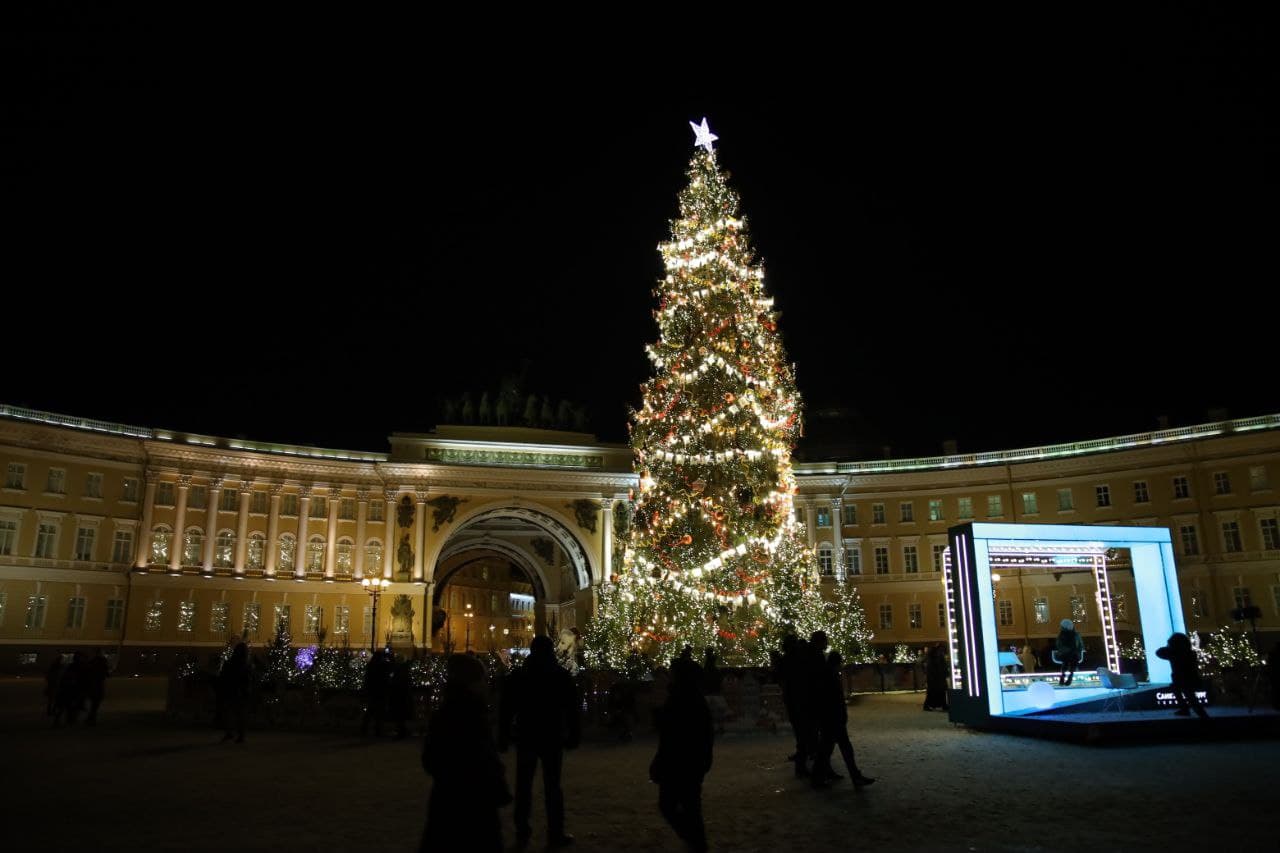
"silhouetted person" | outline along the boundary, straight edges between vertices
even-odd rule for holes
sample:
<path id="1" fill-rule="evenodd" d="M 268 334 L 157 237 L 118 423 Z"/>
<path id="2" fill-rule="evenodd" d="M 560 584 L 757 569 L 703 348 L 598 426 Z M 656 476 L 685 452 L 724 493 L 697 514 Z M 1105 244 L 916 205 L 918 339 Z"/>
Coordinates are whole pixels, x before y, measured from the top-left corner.
<path id="1" fill-rule="evenodd" d="M 54 718 L 54 726 L 59 725 L 64 715 L 69 725 L 74 725 L 84 706 L 86 670 L 82 652 L 75 651 L 72 662 L 65 667 L 59 680 Z"/>
<path id="2" fill-rule="evenodd" d="M 699 686 L 706 676 L 692 661 L 676 660 L 671 667 L 671 679 L 665 704 L 657 711 L 659 740 L 656 754 L 650 766 L 650 777 L 659 787 L 659 810 L 678 836 L 693 850 L 702 851 L 707 849 L 701 806 L 702 782 L 712 764 L 713 730 L 710 710 Z"/>
<path id="3" fill-rule="evenodd" d="M 1071 619 L 1063 619 L 1060 624 L 1060 630 L 1055 645 L 1055 649 L 1061 668 L 1059 686 L 1070 686 L 1076 670 L 1084 651 L 1083 639 L 1075 629 Z"/>
<path id="4" fill-rule="evenodd" d="M 571 677 L 556 661 L 554 644 L 548 636 L 540 635 L 530 643 L 530 653 L 525 664 L 508 677 L 502 693 L 498 745 L 503 752 L 513 741 L 516 747 L 515 827 L 519 847 L 528 844 L 532 832 L 530 822 L 533 777 L 539 762 L 542 766 L 549 847 L 571 844 L 574 839 L 564 832 L 564 802 L 561 784 L 563 750 L 576 748 L 580 739 L 580 723 L 577 695 Z"/>
<path id="5" fill-rule="evenodd" d="M 86 664 L 85 679 L 85 693 L 89 703 L 89 711 L 86 721 L 86 725 L 91 726 L 96 725 L 97 713 L 104 696 L 105 681 L 109 675 L 110 667 L 106 657 L 102 654 L 101 649 L 95 649 L 95 656 Z"/>
<path id="6" fill-rule="evenodd" d="M 825 655 L 828 645 L 828 639 L 824 631 L 812 632 L 809 642 L 808 657 L 805 662 L 805 687 L 808 705 L 808 739 L 813 763 L 810 772 L 810 782 L 813 787 L 822 787 L 834 780 L 842 778 L 831 768 L 830 759 L 835 743 L 832 712 L 828 706 L 831 700 L 830 674 Z"/>
<path id="7" fill-rule="evenodd" d="M 447 679 L 441 705 L 431 716 L 422 752 L 423 768 L 433 778 L 425 830 L 419 850 L 431 852 L 471 850 L 494 853 L 504 850 L 498 810 L 511 801 L 503 766 L 497 754 L 491 734 L 484 691 L 485 671 L 479 660 L 472 656 L 453 654 L 447 660 Z"/>
<path id="8" fill-rule="evenodd" d="M 838 651 L 832 651 L 827 659 L 827 675 L 823 698 L 820 724 L 824 734 L 824 743 L 829 742 L 838 747 L 852 783 L 857 789 L 873 783 L 875 779 L 864 775 L 857 766 L 852 745 L 848 735 L 848 714 L 841 676 L 842 664 L 842 657 Z"/>
<path id="9" fill-rule="evenodd" d="M 237 743 L 244 743 L 246 704 L 248 700 L 251 673 L 247 645 L 241 641 L 234 648 L 231 655 L 223 665 L 217 677 L 216 688 L 224 732 L 223 741 L 231 740 L 234 734 Z"/>
<path id="10" fill-rule="evenodd" d="M 797 639 L 793 634 L 786 634 L 782 642 L 782 654 L 778 664 L 777 676 L 781 686 L 783 702 L 795 739 L 795 751 L 790 760 L 794 761 L 796 777 L 802 777 L 808 774 L 807 761 L 810 746 L 807 737 L 807 699 L 805 693 L 805 663 L 808 653 L 808 641 Z"/>
<path id="11" fill-rule="evenodd" d="M 402 739 L 408 734 L 407 723 L 413 716 L 413 703 L 410 662 L 406 659 L 396 661 L 390 680 L 388 697 L 390 716 L 396 727 L 396 739 Z"/>
<path id="12" fill-rule="evenodd" d="M 57 709 L 58 689 L 63 670 L 62 656 L 60 652 L 55 652 L 54 657 L 46 672 L 45 678 L 46 684 L 44 693 L 46 700 L 46 716 L 54 717 Z"/>
<path id="13" fill-rule="evenodd" d="M 392 663 L 387 652 L 378 649 L 371 657 L 365 669 L 362 691 L 365 697 L 366 705 L 361 724 L 361 735 L 367 734 L 371 719 L 374 724 L 375 736 L 381 736 L 387 709 Z"/>
<path id="14" fill-rule="evenodd" d="M 931 645 L 928 649 L 925 662 L 926 678 L 926 693 L 922 709 L 926 711 L 939 710 L 947 710 L 949 706 L 947 694 L 947 665 L 943 643 L 939 641 Z"/>
<path id="15" fill-rule="evenodd" d="M 1186 633 L 1176 632 L 1169 637 L 1166 646 L 1157 650 L 1157 656 L 1170 662 L 1172 674 L 1171 678 L 1172 682 L 1171 689 L 1178 707 L 1174 714 L 1188 717 L 1192 708 L 1200 718 L 1208 718 L 1206 710 L 1197 700 L 1196 691 L 1201 685 L 1196 654 Z"/>

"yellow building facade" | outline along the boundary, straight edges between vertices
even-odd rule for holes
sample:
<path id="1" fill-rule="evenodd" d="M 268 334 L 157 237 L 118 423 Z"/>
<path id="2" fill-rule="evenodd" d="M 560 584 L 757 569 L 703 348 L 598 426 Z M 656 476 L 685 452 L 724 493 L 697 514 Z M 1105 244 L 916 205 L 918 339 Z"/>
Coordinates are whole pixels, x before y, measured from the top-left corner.
<path id="1" fill-rule="evenodd" d="M 38 673 L 58 653 L 102 647 L 124 672 L 165 671 L 179 653 L 205 654 L 238 637 L 265 644 L 282 624 L 295 642 L 406 648 L 525 647 L 534 632 L 584 627 L 615 564 L 614 510 L 622 511 L 634 479 L 628 447 L 600 443 L 588 434 L 522 428 L 443 426 L 427 435 L 394 434 L 387 453 L 331 450 L 174 433 L 0 405 L 0 672 Z M 1226 623 L 1229 610 L 1245 601 L 1262 607 L 1261 630 L 1280 630 L 1280 415 L 1119 438 L 967 456 L 797 466 L 798 508 L 829 589 L 842 582 L 858 586 L 878 645 L 918 645 L 943 638 L 941 562 L 947 527 L 969 520 L 1166 526 L 1173 532 L 1187 623 L 1205 632 Z M 1094 590 L 1083 576 L 1010 577 L 999 589 L 1002 639 L 1046 641 L 1064 616 L 1082 617 L 1085 634 L 1098 625 Z M 366 577 L 389 581 L 376 604 L 360 583 Z M 1116 613 L 1120 629 L 1137 624 L 1132 614 Z"/>

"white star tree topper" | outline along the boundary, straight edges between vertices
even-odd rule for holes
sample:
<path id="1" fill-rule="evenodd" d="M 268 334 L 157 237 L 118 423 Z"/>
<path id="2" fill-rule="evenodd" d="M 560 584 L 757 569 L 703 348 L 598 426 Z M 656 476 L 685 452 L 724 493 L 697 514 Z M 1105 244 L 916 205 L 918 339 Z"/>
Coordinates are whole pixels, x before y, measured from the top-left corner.
<path id="1" fill-rule="evenodd" d="M 701 125 L 690 122 L 689 123 L 695 134 L 695 146 L 703 146 L 709 153 L 713 153 L 713 147 L 712 143 L 718 139 L 718 136 L 712 133 L 708 125 L 707 118 L 703 117 Z"/>

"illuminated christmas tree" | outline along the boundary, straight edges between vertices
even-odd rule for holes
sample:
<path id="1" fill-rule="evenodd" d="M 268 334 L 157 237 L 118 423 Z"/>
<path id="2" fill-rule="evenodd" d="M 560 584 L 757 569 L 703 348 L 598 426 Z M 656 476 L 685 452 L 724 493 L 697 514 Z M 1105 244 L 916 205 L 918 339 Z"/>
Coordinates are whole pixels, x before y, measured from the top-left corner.
<path id="1" fill-rule="evenodd" d="M 831 604 L 822 600 L 814 559 L 794 519 L 791 453 L 801 428 L 801 406 L 791 366 L 786 362 L 772 301 L 763 288 L 763 272 L 751 248 L 745 223 L 738 215 L 738 199 L 718 165 L 706 119 L 694 126 L 698 147 L 688 168 L 689 183 L 679 196 L 680 215 L 671 225 L 671 240 L 659 246 L 668 273 L 655 290 L 660 339 L 647 350 L 656 374 L 642 386 L 643 405 L 632 414 L 631 441 L 640 482 L 622 568 L 606 590 L 588 633 L 588 649 L 595 663 L 622 670 L 635 650 L 661 663 L 670 660 L 687 644 L 699 651 L 710 646 L 732 663 L 764 663 L 787 630 L 806 637 L 813 629 L 829 629 L 846 659 L 862 659 L 870 635 L 855 591 L 842 591 Z"/>

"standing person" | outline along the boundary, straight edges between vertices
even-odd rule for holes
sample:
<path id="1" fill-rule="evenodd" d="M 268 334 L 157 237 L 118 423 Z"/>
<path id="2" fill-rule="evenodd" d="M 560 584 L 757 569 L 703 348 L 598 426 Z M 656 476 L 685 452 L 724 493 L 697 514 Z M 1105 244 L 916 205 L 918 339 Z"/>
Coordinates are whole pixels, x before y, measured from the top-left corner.
<path id="1" fill-rule="evenodd" d="M 1019 659 L 1024 673 L 1033 673 L 1037 671 L 1038 665 L 1035 655 L 1029 644 L 1023 646 L 1019 655 Z"/>
<path id="2" fill-rule="evenodd" d="M 110 669 L 109 663 L 100 648 L 95 650 L 95 655 L 86 666 L 86 694 L 89 701 L 89 711 L 85 724 L 92 727 L 96 724 L 97 712 L 104 696 L 105 681 L 109 675 Z"/>
<path id="3" fill-rule="evenodd" d="M 367 735 L 371 719 L 374 724 L 375 736 L 381 737 L 384 719 L 386 715 L 390 685 L 391 667 L 388 653 L 383 650 L 379 650 L 371 656 L 365 670 L 362 691 L 365 697 L 366 705 L 361 724 L 361 735 Z"/>
<path id="4" fill-rule="evenodd" d="M 85 690 L 85 664 L 82 651 L 75 651 L 72 662 L 63 670 L 57 689 L 57 698 L 54 716 L 54 726 L 59 725 L 65 713 L 69 725 L 74 725 L 79 714 L 83 710 Z"/>
<path id="5" fill-rule="evenodd" d="M 947 710 L 949 706 L 946 687 L 947 675 L 947 666 L 943 642 L 939 641 L 931 645 L 928 649 L 925 662 L 926 674 L 926 694 L 923 704 L 923 710 L 927 711 L 938 710 Z"/>
<path id="6" fill-rule="evenodd" d="M 479 660 L 469 655 L 451 654 L 446 663 L 447 679 L 440 708 L 431 715 L 422 753 L 422 766 L 433 779 L 421 851 L 475 850 L 484 853 L 501 853 L 503 844 L 498 809 L 512 801 L 503 765 L 497 754 L 488 723 L 488 710 L 484 694 L 485 670 Z"/>
<path id="7" fill-rule="evenodd" d="M 533 777 L 538 764 L 542 765 L 549 847 L 560 847 L 573 843 L 573 837 L 564 832 L 564 802 L 561 784 L 563 749 L 575 749 L 580 741 L 580 721 L 576 690 L 568 673 L 557 663 L 554 644 L 548 636 L 540 635 L 532 640 L 527 662 L 508 677 L 502 694 L 498 746 L 504 753 L 513 740 L 516 746 L 515 826 L 518 846 L 523 847 L 529 843 L 532 832 L 530 822 Z"/>
<path id="8" fill-rule="evenodd" d="M 659 785 L 659 810 L 681 840 L 694 851 L 705 851 L 707 847 L 701 804 L 702 782 L 712 764 L 713 732 L 710 710 L 700 688 L 704 675 L 693 661 L 677 660 L 671 668 L 671 680 L 666 701 L 657 713 L 659 740 L 657 752 L 650 766 L 650 779 Z"/>
<path id="9" fill-rule="evenodd" d="M 63 669 L 61 652 L 55 651 L 54 657 L 45 675 L 46 684 L 44 693 L 46 700 L 46 716 L 54 718 L 57 708 L 57 693 Z"/>
<path id="10" fill-rule="evenodd" d="M 808 640 L 792 637 L 790 647 L 784 637 L 784 651 L 781 662 L 780 677 L 782 681 L 783 699 L 795 739 L 795 752 L 793 757 L 796 779 L 809 776 L 808 762 L 817 745 L 811 736 L 814 730 L 809 692 L 807 686 L 807 672 L 810 650 Z"/>
<path id="11" fill-rule="evenodd" d="M 245 721 L 245 706 L 247 701 L 250 681 L 250 670 L 247 645 L 241 641 L 235 647 L 231 655 L 223 665 L 217 677 L 216 688 L 224 732 L 223 741 L 231 740 L 234 734 L 237 743 L 244 743 Z"/>
<path id="12" fill-rule="evenodd" d="M 829 670 L 825 655 L 829 640 L 824 631 L 813 631 L 809 640 L 809 655 L 805 667 L 805 688 L 808 699 L 808 740 L 811 745 L 813 763 L 810 773 L 810 782 L 813 787 L 823 787 L 833 781 L 843 778 L 832 769 L 830 760 L 836 741 L 833 718 L 828 707 L 831 695 Z"/>
<path id="13" fill-rule="evenodd" d="M 848 735 L 848 711 L 841 678 L 842 657 L 838 651 L 832 651 L 827 658 L 827 677 L 825 681 L 822 716 L 823 720 L 824 740 L 830 739 L 834 746 L 838 746 L 853 785 L 859 789 L 875 782 L 874 778 L 865 776 L 857 766 L 852 745 Z"/>
<path id="14" fill-rule="evenodd" d="M 1157 650 L 1157 656 L 1170 662 L 1172 673 L 1172 691 L 1178 704 L 1175 714 L 1181 716 L 1189 716 L 1192 708 L 1201 719 L 1208 718 L 1207 711 L 1197 700 L 1196 693 L 1201 685 L 1196 654 L 1187 635 L 1176 631 L 1168 640 L 1166 646 Z"/>
<path id="15" fill-rule="evenodd" d="M 1083 657 L 1084 649 L 1084 643 L 1082 638 L 1075 628 L 1072 620 L 1064 618 L 1060 624 L 1060 630 L 1055 645 L 1056 654 L 1062 668 L 1060 675 L 1059 686 L 1070 686 L 1072 682 L 1077 666 Z"/>
<path id="16" fill-rule="evenodd" d="M 397 660 L 390 679 L 389 692 L 390 717 L 396 726 L 396 740 L 402 739 L 408 735 L 407 723 L 413 716 L 413 701 L 410 662 L 402 657 Z"/>

